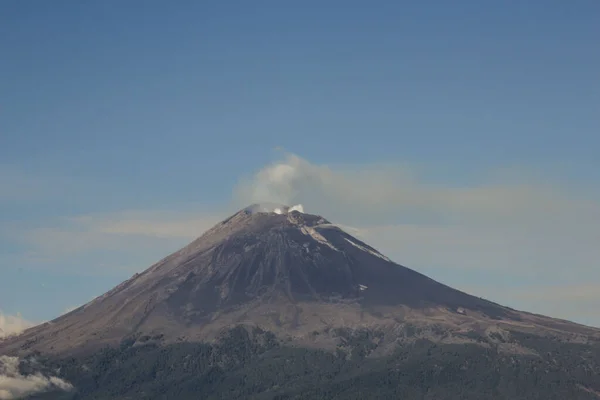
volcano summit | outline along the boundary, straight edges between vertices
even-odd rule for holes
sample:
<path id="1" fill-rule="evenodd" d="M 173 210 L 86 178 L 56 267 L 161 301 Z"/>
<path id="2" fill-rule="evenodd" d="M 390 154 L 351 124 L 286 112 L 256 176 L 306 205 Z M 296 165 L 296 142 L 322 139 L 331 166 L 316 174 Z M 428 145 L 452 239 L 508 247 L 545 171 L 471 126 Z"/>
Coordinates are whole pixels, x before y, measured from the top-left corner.
<path id="1" fill-rule="evenodd" d="M 304 213 L 301 206 L 251 205 L 213 227 L 196 240 L 89 303 L 57 319 L 0 342 L 0 398 L 19 398 L 15 382 L 46 381 L 33 395 L 35 399 L 275 399 L 524 399 L 597 399 L 600 395 L 600 331 L 593 328 L 519 311 L 458 291 L 398 264 L 320 216 Z M 3 369 L 13 371 L 11 376 L 2 376 Z"/>
<path id="2" fill-rule="evenodd" d="M 19 337 L 5 341 L 0 347 L 6 353 L 20 353 L 34 350 L 52 353 L 93 351 L 107 345 L 116 345 L 127 337 L 160 337 L 164 343 L 214 340 L 223 329 L 239 325 L 258 327 L 272 332 L 278 337 L 315 347 L 336 347 L 330 336 L 318 334 L 335 329 L 377 329 L 385 333 L 386 342 L 395 343 L 406 325 L 422 327 L 431 339 L 435 335 L 426 328 L 434 325 L 442 330 L 436 339 L 456 337 L 452 334 L 474 330 L 481 334 L 507 329 L 572 337 L 598 334 L 597 330 L 572 323 L 520 312 L 451 288 L 392 261 L 372 247 L 354 237 L 322 217 L 301 212 L 302 207 L 252 205 L 241 210 L 212 228 L 188 245 L 87 304 L 51 322 L 32 328 Z"/>

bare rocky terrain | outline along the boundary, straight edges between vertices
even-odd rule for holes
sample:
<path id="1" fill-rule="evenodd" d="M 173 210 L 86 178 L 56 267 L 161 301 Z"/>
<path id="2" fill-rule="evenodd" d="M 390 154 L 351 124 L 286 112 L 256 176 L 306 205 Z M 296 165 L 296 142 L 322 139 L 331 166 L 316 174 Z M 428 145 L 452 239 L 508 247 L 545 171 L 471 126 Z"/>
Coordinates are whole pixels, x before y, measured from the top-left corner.
<path id="1" fill-rule="evenodd" d="M 61 379 L 72 382 L 79 392 L 40 394 L 38 398 L 108 399 L 121 398 L 192 398 L 201 392 L 208 398 L 340 398 L 387 398 L 419 388 L 410 398 L 537 398 L 539 382 L 561 382 L 554 390 L 540 392 L 540 398 L 598 398 L 600 385 L 600 330 L 566 321 L 518 311 L 454 289 L 400 265 L 322 217 L 286 207 L 267 211 L 253 204 L 213 227 L 193 242 L 87 304 L 52 321 L 0 342 L 0 355 L 45 359 L 48 371 L 62 371 Z M 291 361 L 294 373 L 279 375 Z M 324 379 L 318 389 L 311 385 L 311 379 Z M 471 387 L 473 375 L 483 382 Z M 524 390 L 513 393 L 514 385 L 523 385 Z M 368 361 L 369 371 L 360 367 Z M 455 381 L 467 386 L 454 387 Z M 365 389 L 370 394 L 356 395 Z"/>
<path id="2" fill-rule="evenodd" d="M 512 330 L 553 336 L 580 342 L 590 337 L 600 337 L 600 330 L 564 321 L 517 311 L 451 288 L 390 260 L 376 250 L 321 217 L 296 211 L 263 212 L 255 205 L 243 209 L 206 232 L 193 242 L 89 303 L 55 320 L 29 330 L 17 338 L 6 341 L 0 345 L 2 353 L 21 353 L 35 350 L 52 353 L 89 351 L 120 342 L 126 337 L 159 336 L 165 342 L 213 340 L 225 328 L 238 325 L 257 326 L 275 333 L 279 337 L 319 347 L 336 347 L 325 333 L 337 328 L 375 328 L 386 333 L 387 340 L 394 343 L 400 335 L 394 334 L 407 325 L 420 327 L 431 339 L 451 341 L 462 340 L 460 334 L 471 331 L 482 334 Z M 445 333 L 437 335 L 430 330 L 431 325 Z"/>

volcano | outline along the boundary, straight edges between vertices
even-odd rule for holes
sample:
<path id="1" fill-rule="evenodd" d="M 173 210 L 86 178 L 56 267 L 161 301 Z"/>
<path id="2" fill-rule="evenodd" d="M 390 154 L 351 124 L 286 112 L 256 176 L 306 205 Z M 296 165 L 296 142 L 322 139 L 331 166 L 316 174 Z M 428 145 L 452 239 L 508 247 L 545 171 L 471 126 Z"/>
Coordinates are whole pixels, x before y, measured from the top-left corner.
<path id="1" fill-rule="evenodd" d="M 7 354 L 37 351 L 49 353 L 90 352 L 105 346 L 117 345 L 127 338 L 159 338 L 164 343 L 209 341 L 217 338 L 224 329 L 239 325 L 252 326 L 272 332 L 278 337 L 310 346 L 324 347 L 333 346 L 327 335 L 315 335 L 333 329 L 378 328 L 393 340 L 397 339 L 399 328 L 408 324 L 421 327 L 434 326 L 443 331 L 439 337 L 451 337 L 447 333 L 475 330 L 481 333 L 497 329 L 509 329 L 573 337 L 598 335 L 598 330 L 569 322 L 517 311 L 454 289 L 394 262 L 372 247 L 320 216 L 303 213 L 301 207 L 267 207 L 252 205 L 241 210 L 212 228 L 191 243 L 82 307 L 0 344 L 0 351 Z"/>

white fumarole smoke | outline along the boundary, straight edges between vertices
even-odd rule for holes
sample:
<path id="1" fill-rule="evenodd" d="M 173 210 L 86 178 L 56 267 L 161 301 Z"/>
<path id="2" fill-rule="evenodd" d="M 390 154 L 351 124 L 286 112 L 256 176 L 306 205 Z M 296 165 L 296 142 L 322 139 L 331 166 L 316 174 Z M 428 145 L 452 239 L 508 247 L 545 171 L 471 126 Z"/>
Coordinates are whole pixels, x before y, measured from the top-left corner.
<path id="1" fill-rule="evenodd" d="M 238 188 L 240 190 L 238 194 L 243 200 L 258 203 L 265 201 L 271 201 L 280 204 L 296 204 L 301 201 L 299 198 L 304 191 L 302 187 L 305 180 L 312 178 L 306 174 L 305 166 L 306 162 L 296 156 L 289 155 L 284 161 L 273 164 L 263 169 L 256 174 L 251 181 L 247 181 Z"/>
<path id="2" fill-rule="evenodd" d="M 302 204 L 297 204 L 290 207 L 281 204 L 271 203 L 266 203 L 262 202 L 264 203 L 259 203 L 252 206 L 245 210 L 255 213 L 267 213 L 286 214 L 293 211 L 297 211 L 303 213 L 304 213 L 304 208 Z"/>
<path id="3" fill-rule="evenodd" d="M 279 208 L 279 207 L 274 209 L 273 212 L 277 214 L 285 214 L 289 213 L 293 211 L 297 211 L 301 213 L 304 213 L 304 208 L 302 204 L 297 204 L 286 209 L 284 208 Z"/>
<path id="4" fill-rule="evenodd" d="M 258 171 L 250 178 L 241 182 L 236 188 L 235 195 L 239 203 L 247 204 L 252 203 L 261 205 L 265 202 L 290 205 L 301 204 L 313 211 L 329 217 L 343 215 L 348 213 L 352 216 L 355 209 L 355 204 L 366 207 L 370 210 L 376 210 L 380 202 L 373 200 L 380 196 L 381 190 L 372 191 L 373 187 L 377 186 L 377 179 L 368 178 L 366 172 L 361 173 L 354 171 L 343 171 L 324 165 L 316 165 L 292 154 L 287 154 L 283 159 L 267 166 Z M 289 210 L 303 211 L 295 206 Z"/>
<path id="5" fill-rule="evenodd" d="M 291 206 L 288 210 L 288 212 L 297 211 L 301 213 L 304 213 L 304 208 L 302 204 L 296 204 L 298 205 Z"/>
<path id="6" fill-rule="evenodd" d="M 73 389 L 72 385 L 57 377 L 49 376 L 45 376 L 40 373 L 31 374 L 26 376 L 19 373 L 19 359 L 15 357 L 0 356 L 0 400 L 7 400 L 20 399 L 35 393 L 44 392 L 57 389 L 65 391 L 69 391 Z"/>

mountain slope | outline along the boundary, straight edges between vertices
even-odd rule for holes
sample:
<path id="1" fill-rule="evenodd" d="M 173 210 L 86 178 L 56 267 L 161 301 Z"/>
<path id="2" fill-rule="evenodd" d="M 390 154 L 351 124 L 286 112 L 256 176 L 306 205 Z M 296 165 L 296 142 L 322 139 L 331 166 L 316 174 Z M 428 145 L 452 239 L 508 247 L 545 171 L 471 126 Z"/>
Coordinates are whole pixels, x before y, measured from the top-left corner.
<path id="1" fill-rule="evenodd" d="M 52 390 L 32 398 L 39 399 L 103 400 L 128 399 L 253 399 L 257 400 L 308 399 L 442 399 L 581 400 L 596 400 L 600 394 L 600 344 L 563 343 L 534 335 L 515 334 L 506 340 L 525 345 L 535 353 L 529 354 L 512 354 L 501 351 L 485 338 L 478 344 L 441 344 L 422 339 L 398 345 L 394 352 L 377 358 L 368 356 L 369 336 L 343 336 L 347 341 L 334 352 L 305 348 L 279 343 L 272 334 L 256 329 L 232 328 L 214 344 L 187 342 L 162 346 L 155 343 L 136 344 L 124 342 L 119 348 L 107 348 L 87 357 L 52 359 L 36 357 L 51 371 L 60 371 L 61 377 L 78 388 L 73 391 Z"/>
<path id="2" fill-rule="evenodd" d="M 243 209 L 209 230 L 193 242 L 91 302 L 53 321 L 31 329 L 20 336 L 0 344 L 0 352 L 15 354 L 36 351 L 55 353 L 94 351 L 106 345 L 116 345 L 130 337 L 158 337 L 164 343 L 213 340 L 226 328 L 240 324 L 260 327 L 273 332 L 279 337 L 316 347 L 335 348 L 337 342 L 328 335 L 314 335 L 337 328 L 376 328 L 385 333 L 386 342 L 392 345 L 398 338 L 398 332 L 407 324 L 423 327 L 442 326 L 438 333 L 428 332 L 429 338 L 455 340 L 466 332 L 473 331 L 479 334 L 505 329 L 548 334 L 578 341 L 598 334 L 598 330 L 571 323 L 516 311 L 451 288 L 390 260 L 376 250 L 319 216 L 307 214 L 285 207 L 266 212 L 256 205 Z M 449 335 L 443 332 L 454 332 L 459 335 Z"/>
<path id="3" fill-rule="evenodd" d="M 482 399 L 600 399 L 600 330 L 564 321 L 522 312 L 458 291 L 398 264 L 318 215 L 304 214 L 300 208 L 278 207 L 267 210 L 254 204 L 213 227 L 196 240 L 89 303 L 57 319 L 0 342 L 0 362 L 0 398 L 16 398 L 17 385 L 27 381 L 31 399 L 229 399 Z M 11 376 L 3 376 L 4 360 L 11 360 Z M 20 357 L 19 370 L 15 370 L 15 356 Z"/>

